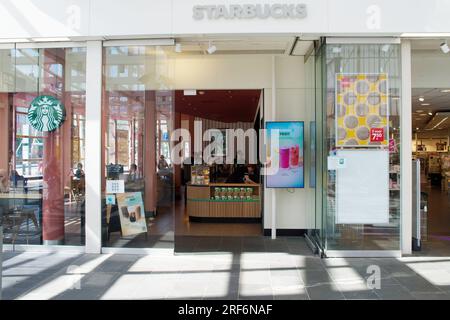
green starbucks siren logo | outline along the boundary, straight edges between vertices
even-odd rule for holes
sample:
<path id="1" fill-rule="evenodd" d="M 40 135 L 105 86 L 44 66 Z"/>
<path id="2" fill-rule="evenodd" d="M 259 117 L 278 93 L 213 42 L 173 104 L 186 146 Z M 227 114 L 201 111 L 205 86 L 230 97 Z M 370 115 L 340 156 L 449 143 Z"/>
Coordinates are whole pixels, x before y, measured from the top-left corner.
<path id="1" fill-rule="evenodd" d="M 28 112 L 28 119 L 33 128 L 39 131 L 45 132 L 46 131 L 53 131 L 60 127 L 65 118 L 65 109 L 61 102 L 57 99 L 51 96 L 45 95 L 36 97 L 31 103 Z"/>

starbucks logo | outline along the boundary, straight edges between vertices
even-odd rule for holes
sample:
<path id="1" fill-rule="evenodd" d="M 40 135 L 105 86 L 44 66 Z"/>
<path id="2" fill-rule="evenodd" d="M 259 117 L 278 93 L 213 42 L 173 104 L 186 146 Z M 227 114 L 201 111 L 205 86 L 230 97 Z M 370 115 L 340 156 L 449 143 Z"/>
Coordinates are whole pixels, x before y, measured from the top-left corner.
<path id="1" fill-rule="evenodd" d="M 28 112 L 28 118 L 29 122 L 36 130 L 44 132 L 47 131 L 53 131 L 60 127 L 65 118 L 65 109 L 59 100 L 51 96 L 45 95 L 36 97 L 31 103 Z"/>

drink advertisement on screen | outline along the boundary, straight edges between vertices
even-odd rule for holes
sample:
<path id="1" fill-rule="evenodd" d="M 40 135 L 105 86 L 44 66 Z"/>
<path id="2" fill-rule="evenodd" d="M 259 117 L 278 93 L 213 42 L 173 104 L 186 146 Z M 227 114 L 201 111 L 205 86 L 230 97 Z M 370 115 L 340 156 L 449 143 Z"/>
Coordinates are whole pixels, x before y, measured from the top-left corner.
<path id="1" fill-rule="evenodd" d="M 300 121 L 290 122 L 266 122 L 267 146 L 266 187 L 271 188 L 304 188 L 304 122 Z M 272 140 L 277 138 L 277 142 Z"/>

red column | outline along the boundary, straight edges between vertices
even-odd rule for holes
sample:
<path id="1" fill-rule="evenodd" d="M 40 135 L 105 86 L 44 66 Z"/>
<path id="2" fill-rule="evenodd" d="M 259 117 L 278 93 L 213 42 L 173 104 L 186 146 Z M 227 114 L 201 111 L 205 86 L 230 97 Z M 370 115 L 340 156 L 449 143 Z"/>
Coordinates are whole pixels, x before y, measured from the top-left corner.
<path id="1" fill-rule="evenodd" d="M 157 190 L 156 167 L 156 110 L 155 91 L 145 91 L 145 100 L 144 104 L 145 108 L 144 119 L 144 135 L 145 139 L 144 150 L 144 175 L 145 187 L 144 204 L 146 212 L 156 212 L 157 202 Z"/>
<path id="2" fill-rule="evenodd" d="M 0 169 L 4 169 L 8 171 L 9 169 L 9 137 L 10 139 L 9 131 L 10 127 L 9 120 L 9 112 L 8 93 L 0 93 Z"/>
<path id="3" fill-rule="evenodd" d="M 44 185 L 43 196 L 43 236 L 44 244 L 62 244 L 64 240 L 64 189 L 61 171 L 62 171 L 61 160 L 61 141 L 58 128 L 58 131 L 49 132 L 44 139 L 43 176 Z"/>
<path id="4" fill-rule="evenodd" d="M 67 116 L 66 120 L 60 128 L 54 131 L 45 134 L 44 143 L 43 168 L 43 181 L 44 181 L 42 217 L 43 238 L 44 244 L 63 244 L 65 231 L 64 228 L 64 190 L 63 167 L 62 163 L 63 159 L 63 143 L 69 143 L 63 139 L 65 126 L 71 126 L 70 115 Z M 65 92 L 64 86 L 58 91 L 57 83 L 60 82 L 64 83 L 64 71 L 61 78 L 51 73 L 50 68 L 51 64 L 60 63 L 64 68 L 65 53 L 65 49 L 45 49 L 43 57 L 43 87 L 42 91 L 46 94 L 52 95 L 64 102 L 63 95 L 57 96 L 59 92 Z"/>

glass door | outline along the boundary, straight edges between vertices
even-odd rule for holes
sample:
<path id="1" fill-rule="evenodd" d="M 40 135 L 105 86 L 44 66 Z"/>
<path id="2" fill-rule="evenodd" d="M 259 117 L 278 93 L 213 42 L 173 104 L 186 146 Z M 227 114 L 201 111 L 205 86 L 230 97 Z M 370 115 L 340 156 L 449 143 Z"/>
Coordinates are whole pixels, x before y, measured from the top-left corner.
<path id="1" fill-rule="evenodd" d="M 401 71 L 400 64 L 400 45 L 396 43 L 366 43 L 344 44 L 333 41 L 322 46 L 318 51 L 316 62 L 316 74 L 324 75 L 316 80 L 317 100 L 317 140 L 318 146 L 317 181 L 316 224 L 319 228 L 318 237 L 326 256 L 396 256 L 400 254 L 400 188 L 398 176 L 400 169 L 400 143 L 399 139 Z"/>

